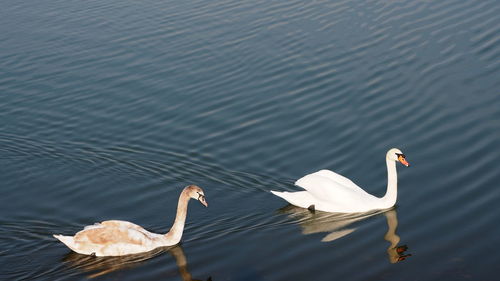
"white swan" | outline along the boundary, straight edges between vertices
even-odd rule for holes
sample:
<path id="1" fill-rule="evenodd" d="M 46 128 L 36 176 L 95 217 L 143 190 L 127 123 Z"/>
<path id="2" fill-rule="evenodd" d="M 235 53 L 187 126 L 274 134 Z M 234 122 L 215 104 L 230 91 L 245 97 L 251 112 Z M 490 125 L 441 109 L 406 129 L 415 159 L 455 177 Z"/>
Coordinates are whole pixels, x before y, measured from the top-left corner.
<path id="1" fill-rule="evenodd" d="M 395 161 L 400 161 L 404 166 L 409 166 L 404 154 L 398 148 L 391 148 L 386 155 L 386 160 L 388 176 L 387 193 L 381 198 L 376 197 L 366 192 L 347 178 L 334 172 L 327 170 L 322 170 L 305 176 L 296 181 L 295 184 L 305 189 L 305 191 L 293 192 L 284 192 L 270 191 L 274 194 L 284 199 L 293 205 L 305 208 L 329 212 L 351 213 L 362 212 L 366 212 L 372 210 L 389 208 L 395 205 L 397 197 L 397 174 Z"/>
<path id="2" fill-rule="evenodd" d="M 71 249 L 80 254 L 100 256 L 119 256 L 140 253 L 150 251 L 158 247 L 169 246 L 174 245 L 180 242 L 182 236 L 186 218 L 188 202 L 191 198 L 198 200 L 206 207 L 208 206 L 203 190 L 199 187 L 195 185 L 191 185 L 184 188 L 179 197 L 176 217 L 173 226 L 167 234 L 160 234 L 152 233 L 137 225 L 126 221 L 114 220 L 104 221 L 93 225 L 87 226 L 73 236 L 53 235 Z"/>

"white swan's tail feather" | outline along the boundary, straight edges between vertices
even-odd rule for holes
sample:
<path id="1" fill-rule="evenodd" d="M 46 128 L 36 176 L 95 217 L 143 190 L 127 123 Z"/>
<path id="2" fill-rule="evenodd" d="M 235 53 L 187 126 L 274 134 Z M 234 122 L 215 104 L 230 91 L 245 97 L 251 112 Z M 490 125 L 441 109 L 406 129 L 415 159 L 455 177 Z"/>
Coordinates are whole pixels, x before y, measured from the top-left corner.
<path id="1" fill-rule="evenodd" d="M 309 206 L 314 205 L 314 201 L 310 194 L 306 191 L 292 192 L 284 192 L 272 191 L 270 192 L 277 196 L 282 198 L 291 204 L 300 207 L 304 208 L 308 208 Z"/>
<path id="2" fill-rule="evenodd" d="M 279 197 L 282 197 L 283 199 L 282 195 L 284 192 L 275 191 L 271 190 L 270 192 L 275 195 Z"/>

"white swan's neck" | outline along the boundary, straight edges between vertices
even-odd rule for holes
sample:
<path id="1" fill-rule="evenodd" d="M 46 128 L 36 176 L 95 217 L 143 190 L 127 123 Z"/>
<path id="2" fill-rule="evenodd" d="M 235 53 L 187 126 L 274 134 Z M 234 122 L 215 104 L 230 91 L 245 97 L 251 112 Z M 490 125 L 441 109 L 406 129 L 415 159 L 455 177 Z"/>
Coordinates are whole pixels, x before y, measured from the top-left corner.
<path id="1" fill-rule="evenodd" d="M 180 196 L 178 202 L 176 217 L 174 223 L 169 232 L 164 235 L 167 241 L 165 242 L 169 245 L 171 245 L 179 243 L 181 239 L 186 219 L 188 203 L 190 198 L 184 190 Z"/>
<path id="2" fill-rule="evenodd" d="M 387 171 L 388 177 L 387 190 L 385 195 L 381 198 L 383 202 L 383 208 L 388 208 L 394 206 L 396 202 L 397 198 L 397 179 L 396 162 L 387 158 L 386 159 Z"/>

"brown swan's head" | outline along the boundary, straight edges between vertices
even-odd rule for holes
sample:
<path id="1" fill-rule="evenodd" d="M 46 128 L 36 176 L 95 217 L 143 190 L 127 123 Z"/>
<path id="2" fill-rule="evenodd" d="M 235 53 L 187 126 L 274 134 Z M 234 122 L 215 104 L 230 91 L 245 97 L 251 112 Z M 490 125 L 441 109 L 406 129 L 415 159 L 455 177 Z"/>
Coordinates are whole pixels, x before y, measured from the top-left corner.
<path id="1" fill-rule="evenodd" d="M 208 207 L 208 204 L 206 200 L 204 192 L 199 186 L 195 185 L 190 185 L 184 188 L 185 191 L 190 198 L 197 200 L 206 207 Z"/>

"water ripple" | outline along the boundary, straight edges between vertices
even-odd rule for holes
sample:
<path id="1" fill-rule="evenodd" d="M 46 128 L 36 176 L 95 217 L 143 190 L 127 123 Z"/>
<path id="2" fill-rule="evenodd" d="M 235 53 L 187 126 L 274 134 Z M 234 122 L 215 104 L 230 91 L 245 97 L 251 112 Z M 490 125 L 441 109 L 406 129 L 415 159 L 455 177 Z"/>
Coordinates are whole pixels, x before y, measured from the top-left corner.
<path id="1" fill-rule="evenodd" d="M 180 187 L 196 182 L 206 189 L 210 209 L 191 204 L 183 242 L 194 276 L 213 276 L 215 280 L 339 279 L 354 280 L 380 279 L 399 280 L 417 272 L 424 279 L 491 279 L 499 255 L 480 255 L 490 249 L 500 231 L 493 225 L 499 218 L 493 207 L 499 196 L 495 184 L 500 180 L 494 164 L 498 158 L 500 42 L 499 6 L 496 1 L 312 1 L 250 1 L 242 3 L 225 0 L 210 2 L 31 1 L 6 3 L 0 12 L 0 93 L 0 150 L 2 165 L 2 184 L 0 257 L 6 269 L 0 279 L 74 280 L 87 278 L 85 269 L 102 263 L 76 259 L 77 266 L 71 267 L 60 258 L 68 251 L 49 236 L 56 232 L 72 233 L 89 224 L 106 218 L 129 219 L 157 232 L 165 232 L 171 224 Z M 373 194 L 383 194 L 386 182 L 383 154 L 394 145 L 403 149 L 413 164 L 410 169 L 400 169 L 398 212 L 400 226 L 397 234 L 415 250 L 415 259 L 397 267 L 387 262 L 384 219 L 381 214 L 356 223 L 355 230 L 329 244 L 321 242 L 325 234 L 304 234 L 301 226 L 311 220 L 278 211 L 286 203 L 270 194 L 269 190 L 299 190 L 292 182 L 305 174 L 326 167 L 347 176 Z M 139 266 L 118 270 L 100 278 L 136 280 L 178 279 L 179 269 L 164 250 Z M 344 219 L 327 217 L 321 226 Z M 475 241 L 474 247 L 462 247 Z"/>

